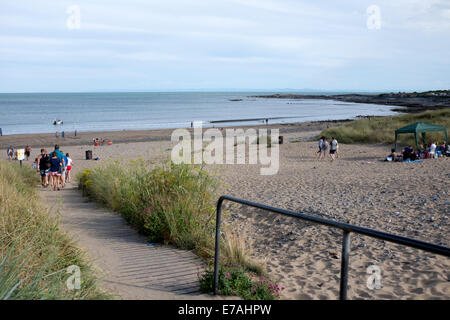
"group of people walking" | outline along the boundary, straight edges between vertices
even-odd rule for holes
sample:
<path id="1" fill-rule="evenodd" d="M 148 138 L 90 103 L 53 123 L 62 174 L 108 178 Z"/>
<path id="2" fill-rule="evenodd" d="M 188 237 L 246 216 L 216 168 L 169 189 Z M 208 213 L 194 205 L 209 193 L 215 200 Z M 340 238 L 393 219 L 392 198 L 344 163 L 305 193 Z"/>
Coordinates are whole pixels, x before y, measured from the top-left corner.
<path id="1" fill-rule="evenodd" d="M 36 160 L 36 170 L 40 173 L 42 185 L 44 187 L 52 186 L 54 190 L 61 190 L 61 188 L 64 188 L 66 183 L 70 183 L 71 179 L 71 170 L 73 165 L 73 161 L 70 157 L 69 153 L 64 154 L 60 149 L 59 145 L 55 145 L 55 150 L 51 153 L 49 155 L 45 149 L 41 149 L 41 153 Z"/>
<path id="2" fill-rule="evenodd" d="M 333 136 L 330 141 L 329 143 L 326 138 L 327 137 L 323 136 L 319 139 L 318 146 L 319 150 L 317 151 L 318 155 L 318 160 L 320 160 L 324 158 L 326 153 L 329 147 L 329 152 L 331 160 L 333 161 L 338 157 L 339 153 L 339 148 L 338 141 Z"/>

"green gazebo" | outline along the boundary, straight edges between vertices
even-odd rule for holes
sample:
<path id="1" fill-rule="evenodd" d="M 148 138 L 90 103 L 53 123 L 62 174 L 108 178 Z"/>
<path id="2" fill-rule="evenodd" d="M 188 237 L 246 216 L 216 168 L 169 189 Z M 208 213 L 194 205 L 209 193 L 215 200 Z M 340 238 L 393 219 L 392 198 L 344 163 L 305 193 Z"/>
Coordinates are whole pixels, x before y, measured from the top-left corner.
<path id="1" fill-rule="evenodd" d="M 435 125 L 429 124 L 422 122 L 416 122 L 418 123 L 411 124 L 395 131 L 395 149 L 397 149 L 397 138 L 399 134 L 413 133 L 415 137 L 416 147 L 418 147 L 418 136 L 421 135 L 423 144 L 424 146 L 426 145 L 425 136 L 426 132 L 444 132 L 446 143 L 448 143 L 448 140 L 447 131 L 446 127 Z"/>

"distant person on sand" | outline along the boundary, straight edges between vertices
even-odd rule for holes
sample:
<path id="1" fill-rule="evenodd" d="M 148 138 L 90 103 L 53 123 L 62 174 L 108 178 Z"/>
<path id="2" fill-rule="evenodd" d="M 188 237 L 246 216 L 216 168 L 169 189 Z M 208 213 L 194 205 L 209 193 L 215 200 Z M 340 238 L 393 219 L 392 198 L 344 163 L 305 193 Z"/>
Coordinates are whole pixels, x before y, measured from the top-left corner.
<path id="1" fill-rule="evenodd" d="M 330 156 L 332 161 L 336 160 L 335 159 L 335 155 L 337 151 L 338 147 L 338 143 L 336 139 L 333 136 L 330 143 Z"/>
<path id="2" fill-rule="evenodd" d="M 328 148 L 328 144 L 329 145 L 327 140 L 326 137 L 323 137 L 323 139 L 320 153 L 319 158 L 319 160 L 324 158 L 326 152 Z"/>
<path id="3" fill-rule="evenodd" d="M 324 137 L 323 136 L 319 139 L 318 144 L 318 146 L 319 150 L 317 151 L 318 155 L 318 159 L 320 159 L 321 152 L 322 150 L 322 146 Z"/>
<path id="4" fill-rule="evenodd" d="M 429 153 L 429 158 L 435 158 L 436 152 L 436 147 L 437 147 L 435 143 L 436 142 L 432 142 L 429 148 L 428 155 Z"/>
<path id="5" fill-rule="evenodd" d="M 31 153 L 31 148 L 28 144 L 25 149 L 25 155 L 27 160 L 27 162 L 29 158 Z"/>
<path id="6" fill-rule="evenodd" d="M 36 170 L 38 170 L 38 158 L 35 158 L 34 162 L 31 164 L 33 169 Z"/>
<path id="7" fill-rule="evenodd" d="M 71 171 L 73 163 L 72 159 L 70 157 L 69 153 L 66 153 L 67 163 L 67 169 L 65 181 L 66 183 L 70 183 L 71 179 Z"/>
<path id="8" fill-rule="evenodd" d="M 47 187 L 49 183 L 48 178 L 49 170 L 51 166 L 50 157 L 45 149 L 41 149 L 41 153 L 38 158 L 38 168 L 41 178 L 41 182 L 43 187 Z"/>
<path id="9" fill-rule="evenodd" d="M 56 152 L 53 152 L 52 154 L 50 172 L 50 176 L 52 180 L 53 187 L 55 191 L 58 190 L 59 192 L 60 188 L 59 185 L 61 173 L 62 164 L 61 161 Z"/>
<path id="10" fill-rule="evenodd" d="M 11 144 L 7 151 L 7 155 L 10 161 L 13 159 L 14 155 L 14 149 Z"/>

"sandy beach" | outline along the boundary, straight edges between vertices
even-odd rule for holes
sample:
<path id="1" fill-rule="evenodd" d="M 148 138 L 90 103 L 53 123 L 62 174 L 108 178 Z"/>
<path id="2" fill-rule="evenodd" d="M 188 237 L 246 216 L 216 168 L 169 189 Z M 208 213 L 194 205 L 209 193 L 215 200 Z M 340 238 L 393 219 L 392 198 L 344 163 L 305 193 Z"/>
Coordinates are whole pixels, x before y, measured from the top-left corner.
<path id="1" fill-rule="evenodd" d="M 390 145 L 350 145 L 340 144 L 339 158 L 332 163 L 328 156 L 322 161 L 316 160 L 317 143 L 310 140 L 328 126 L 337 125 L 336 121 L 284 125 L 272 125 L 268 127 L 280 128 L 280 135 L 284 135 L 284 144 L 280 145 L 280 168 L 278 174 L 271 176 L 260 176 L 260 165 L 211 165 L 206 168 L 217 175 L 223 184 L 219 193 L 226 194 L 274 206 L 362 226 L 450 247 L 450 206 L 449 197 L 450 158 L 443 158 L 415 163 L 389 163 L 380 161 L 389 153 Z M 338 298 L 341 245 L 341 231 L 314 225 L 244 207 L 228 205 L 229 212 L 225 218 L 252 249 L 252 256 L 266 265 L 269 275 L 286 287 L 282 299 L 334 299 Z M 348 295 L 350 299 L 450 299 L 450 259 L 356 235 L 352 235 Z M 171 130 L 129 131 L 78 133 L 77 138 L 68 133 L 65 139 L 56 139 L 54 135 L 28 135 L 4 136 L 0 138 L 1 147 L 5 152 L 10 143 L 15 147 L 29 145 L 33 148 L 31 158 L 25 165 L 29 165 L 43 147 L 50 151 L 55 143 L 60 144 L 62 151 L 70 153 L 74 163 L 74 174 L 83 169 L 99 165 L 109 160 L 125 160 L 141 158 L 158 161 L 169 158 L 172 146 L 170 139 Z M 381 289 L 372 290 L 367 287 L 367 268 L 374 265 L 381 269 Z M 94 147 L 91 140 L 96 137 L 112 140 L 112 145 Z M 99 161 L 85 161 L 85 150 L 93 150 L 94 158 L 99 157 Z"/>

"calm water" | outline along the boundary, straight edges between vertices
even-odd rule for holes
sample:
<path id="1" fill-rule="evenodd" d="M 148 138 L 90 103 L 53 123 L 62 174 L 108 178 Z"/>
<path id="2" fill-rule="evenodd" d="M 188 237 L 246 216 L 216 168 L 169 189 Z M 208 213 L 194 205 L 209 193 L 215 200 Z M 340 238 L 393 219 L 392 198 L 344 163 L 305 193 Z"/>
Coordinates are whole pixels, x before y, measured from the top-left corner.
<path id="1" fill-rule="evenodd" d="M 5 135 L 31 133 L 52 133 L 58 131 L 92 131 L 154 129 L 190 127 L 191 121 L 204 121 L 204 126 L 213 126 L 209 121 L 262 118 L 273 118 L 268 123 L 282 123 L 353 118 L 358 115 L 390 115 L 396 113 L 391 111 L 392 106 L 387 106 L 368 104 L 348 103 L 326 100 L 298 100 L 276 99 L 248 98 L 249 95 L 256 95 L 262 93 L 36 93 L 34 94 L 0 94 L 0 127 Z M 258 120 L 234 123 L 220 123 L 215 126 L 257 124 Z M 54 119 L 63 119 L 63 125 L 53 126 Z M 229 101 L 233 99 L 242 99 L 242 101 Z"/>

